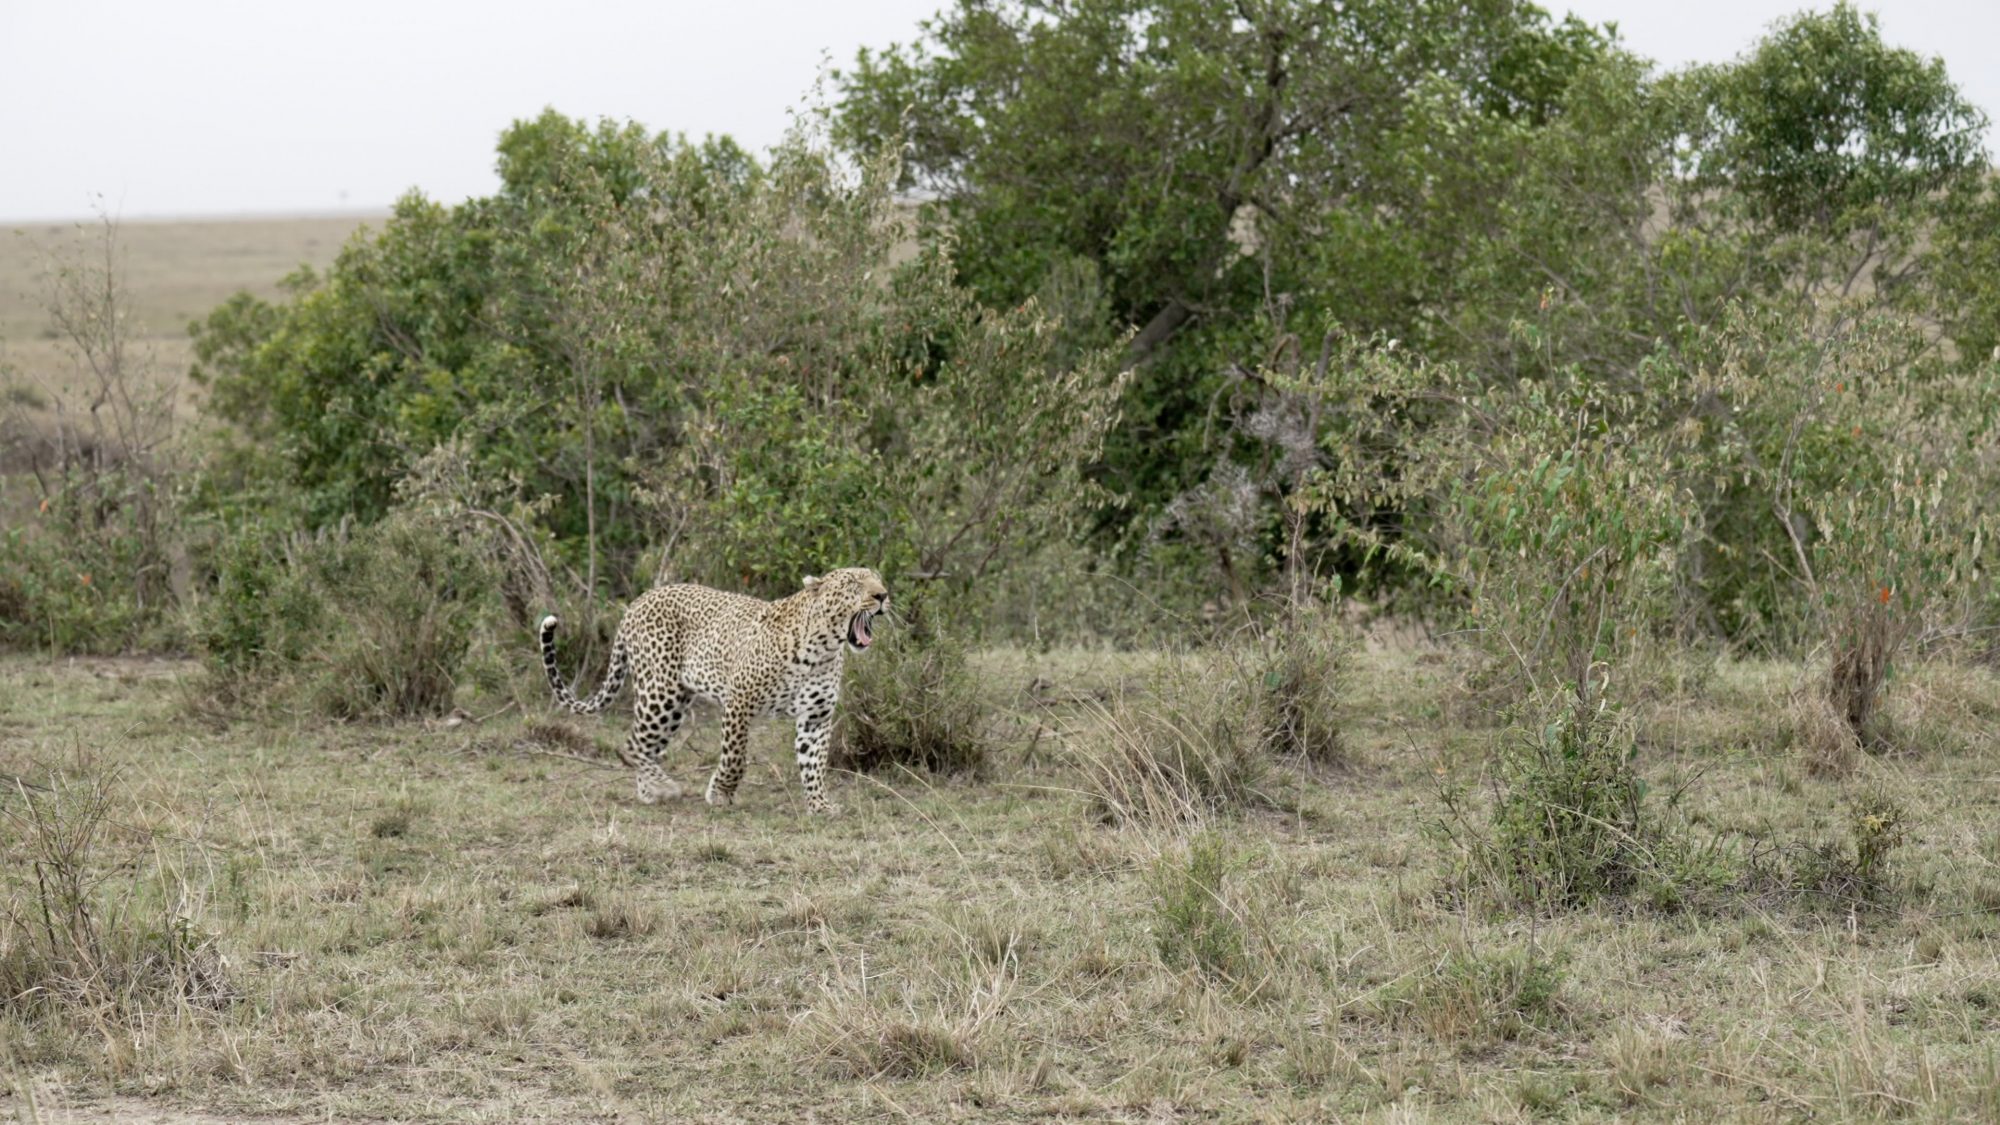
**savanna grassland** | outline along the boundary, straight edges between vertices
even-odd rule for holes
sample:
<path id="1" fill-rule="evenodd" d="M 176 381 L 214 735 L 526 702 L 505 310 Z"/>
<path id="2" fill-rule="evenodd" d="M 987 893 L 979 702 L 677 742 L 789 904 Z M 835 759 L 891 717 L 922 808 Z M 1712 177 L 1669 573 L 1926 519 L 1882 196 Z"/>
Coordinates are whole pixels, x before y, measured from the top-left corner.
<path id="1" fill-rule="evenodd" d="M 760 724 L 753 767 L 736 808 L 637 804 L 611 751 L 620 724 L 555 719 L 534 705 L 459 725 L 206 724 L 186 712 L 193 667 L 168 661 L 8 659 L 0 673 L 0 757 L 9 776 L 10 847 L 22 847 L 24 802 L 78 802 L 92 785 L 107 789 L 90 861 L 106 900 L 143 917 L 172 905 L 219 971 L 137 1001 L 137 1019 L 10 1017 L 0 1024 L 14 1112 L 25 1121 L 186 1113 L 345 1120 L 1028 1120 L 1989 1119 L 1996 1110 L 2000 883 L 1991 778 L 1994 677 L 1941 667 L 1914 675 L 1936 742 L 1836 781 L 1813 776 L 1786 747 L 1779 723 L 1797 668 L 1727 662 L 1660 685 L 1638 715 L 1641 772 L 1663 786 L 1684 780 L 1689 820 L 1728 849 L 1761 840 L 1851 848 L 1850 802 L 1861 791 L 1890 796 L 1908 820 L 1878 904 L 1746 887 L 1671 911 L 1624 902 L 1542 915 L 1447 891 L 1452 856 L 1424 829 L 1439 816 L 1438 786 L 1480 782 L 1503 729 L 1449 713 L 1451 663 L 1429 648 L 1357 656 L 1345 757 L 1337 767 L 1273 762 L 1244 810 L 1176 829 L 1106 826 L 1092 810 L 1076 757 L 1106 743 L 1098 701 L 1135 691 L 1155 661 L 1082 652 L 986 652 L 975 662 L 1004 744 L 980 781 L 837 775 L 838 817 L 806 817 L 780 726 Z M 703 779 L 717 740 L 713 720 L 696 723 L 670 764 L 685 783 Z"/>
<path id="2" fill-rule="evenodd" d="M 352 221 L 106 226 L 16 236 L 0 287 L 0 1112 L 24 1120 L 1992 1120 L 2000 1117 L 1999 791 L 2000 201 L 1986 125 L 1938 61 L 1885 42 L 1874 18 L 1845 4 L 1783 20 L 1728 62 L 1664 72 L 1604 28 L 1521 4 L 957 0 L 906 45 L 861 53 L 770 151 L 548 110 L 499 133 L 494 194 L 447 204 L 413 192 L 351 239 Z M 806 815 L 783 725 L 764 724 L 736 807 L 639 803 L 617 752 L 631 718 L 557 715 L 535 650 L 536 622 L 557 614 L 557 666 L 585 691 L 605 673 L 622 607 L 657 584 L 684 580 L 776 600 L 851 564 L 880 572 L 894 615 L 843 671 L 830 818 Z M 719 746 L 716 717 L 702 714 L 669 765 L 698 794 Z"/>

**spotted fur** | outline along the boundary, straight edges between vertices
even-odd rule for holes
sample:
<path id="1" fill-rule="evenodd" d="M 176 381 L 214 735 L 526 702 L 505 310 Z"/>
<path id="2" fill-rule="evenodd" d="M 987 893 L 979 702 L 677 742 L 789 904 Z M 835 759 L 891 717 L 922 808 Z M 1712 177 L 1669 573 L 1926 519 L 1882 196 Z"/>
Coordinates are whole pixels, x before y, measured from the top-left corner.
<path id="1" fill-rule="evenodd" d="M 637 680 L 634 720 L 623 757 L 637 768 L 637 799 L 649 804 L 676 790 L 661 764 L 666 748 L 698 697 L 723 708 L 723 750 L 705 793 L 709 805 L 730 803 L 746 768 L 749 723 L 760 716 L 790 717 L 796 721 L 796 755 L 809 810 L 828 812 L 823 776 L 833 713 L 838 702 L 845 651 L 865 649 L 872 641 L 871 622 L 888 604 L 887 588 L 871 569 L 849 568 L 806 580 L 802 590 L 775 603 L 695 585 L 669 585 L 649 591 L 630 604 L 614 636 L 609 668 L 597 693 L 579 701 L 558 671 L 554 646 L 557 618 L 545 617 L 539 631 L 543 664 L 558 705 L 577 713 L 593 713 L 604 708 L 630 678 Z"/>

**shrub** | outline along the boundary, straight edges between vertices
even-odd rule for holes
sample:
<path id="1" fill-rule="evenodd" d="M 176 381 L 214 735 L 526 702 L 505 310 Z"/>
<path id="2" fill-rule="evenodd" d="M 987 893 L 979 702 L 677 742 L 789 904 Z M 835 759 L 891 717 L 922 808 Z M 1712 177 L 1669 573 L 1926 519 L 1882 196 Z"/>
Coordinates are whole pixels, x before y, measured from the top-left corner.
<path id="1" fill-rule="evenodd" d="M 1155 862 L 1149 882 L 1154 893 L 1155 942 L 1163 964 L 1174 969 L 1186 968 L 1224 981 L 1247 980 L 1248 958 L 1245 929 L 1241 915 L 1225 893 L 1224 881 L 1233 863 L 1222 837 L 1205 833 L 1189 842 L 1184 854 L 1168 853 Z"/>
<path id="2" fill-rule="evenodd" d="M 1124 694 L 1108 703 L 1088 702 L 1081 712 L 1090 725 L 1072 727 L 1068 736 L 1093 813 L 1104 823 L 1154 825 L 1196 824 L 1214 815 L 1243 807 L 1254 799 L 1268 759 L 1240 677 L 1184 660 L 1168 663 L 1145 691 Z"/>
<path id="3" fill-rule="evenodd" d="M 886 631 L 868 652 L 849 656 L 839 715 L 840 733 L 834 761 L 838 767 L 872 772 L 899 766 L 943 774 L 980 773 L 987 764 L 991 745 L 986 710 L 964 648 L 954 641 L 934 634 L 929 640 L 918 640 L 905 630 Z"/>
<path id="4" fill-rule="evenodd" d="M 1897 802 L 1882 793 L 1866 793 L 1850 801 L 1847 810 L 1848 841 L 1826 841 L 1816 844 L 1771 847 L 1752 856 L 1746 883 L 1754 889 L 1775 890 L 1788 896 L 1802 895 L 1815 904 L 1843 909 L 1883 905 L 1893 899 L 1896 886 L 1890 863 L 1891 856 L 1905 840 L 1907 813 Z"/>
<path id="5" fill-rule="evenodd" d="M 1989 501 L 2000 461 L 2000 428 L 1991 407 L 2000 370 L 1990 364 L 1965 375 L 1946 370 L 1926 325 L 1911 319 L 1836 308 L 1799 317 L 1734 318 L 1718 342 L 1716 388 L 1728 405 L 1733 444 L 1742 450 L 1742 477 L 1765 516 L 1765 542 L 1739 556 L 1782 559 L 1780 589 L 1765 600 L 1794 607 L 1800 639 L 1819 642 L 1828 663 L 1821 691 L 1863 749 L 1881 747 L 1880 709 L 1886 684 L 1913 639 L 1963 631 L 1991 591 L 1989 545 L 1996 529 Z"/>
<path id="6" fill-rule="evenodd" d="M 1686 825 L 1671 815 L 1679 794 L 1668 797 L 1664 814 L 1633 765 L 1638 746 L 1631 723 L 1603 700 L 1593 707 L 1570 697 L 1538 708 L 1543 719 L 1537 726 L 1516 730 L 1496 764 L 1494 806 L 1481 824 L 1470 809 L 1463 792 L 1448 788 L 1441 794 L 1445 814 L 1433 826 L 1457 854 L 1463 866 L 1459 878 L 1481 880 L 1506 896 L 1544 906 L 1575 906 L 1603 896 L 1642 892 L 1662 907 L 1679 906 L 1690 891 L 1721 883 L 1724 876 L 1715 847 L 1694 842 Z"/>
<path id="7" fill-rule="evenodd" d="M 140 503 L 139 493 L 153 493 L 156 484 L 107 471 L 97 482 L 111 492 L 64 491 L 47 498 L 27 524 L 0 532 L 0 645 L 45 650 L 53 654 L 122 652 L 137 648 L 171 648 L 185 641 L 174 631 L 177 624 L 169 578 L 173 566 L 160 529 L 147 526 L 157 518 L 155 497 Z"/>
<path id="8" fill-rule="evenodd" d="M 1377 558 L 1406 577 L 1420 577 L 1441 592 L 1487 660 L 1481 678 L 1490 695 L 1507 703 L 1566 686 L 1580 696 L 1591 695 L 1597 670 L 1625 659 L 1642 639 L 1633 622 L 1662 619 L 1679 555 L 1697 520 L 1681 482 L 1683 439 L 1670 410 L 1677 400 L 1671 386 L 1632 387 L 1562 370 L 1536 380 L 1485 385 L 1470 372 L 1402 354 L 1394 341 L 1361 340 L 1334 330 L 1324 338 L 1321 364 L 1277 380 L 1315 422 L 1314 467 L 1300 477 L 1292 507 L 1318 515 L 1333 543 L 1353 551 L 1372 569 Z"/>
<path id="9" fill-rule="evenodd" d="M 1316 606 L 1288 613 L 1260 638 L 1251 672 L 1259 740 L 1270 753 L 1323 765 L 1343 764 L 1346 760 L 1343 715 L 1352 645 L 1330 607 Z"/>
<path id="10" fill-rule="evenodd" d="M 500 192 L 456 207 L 406 196 L 375 234 L 350 241 L 325 274 L 298 274 L 277 304 L 240 293 L 205 318 L 195 334 L 196 374 L 211 387 L 202 407 L 230 423 L 227 441 L 271 450 L 270 476 L 299 492 L 304 518 L 321 527 L 349 513 L 373 521 L 403 502 L 396 489 L 444 434 L 481 434 L 458 450 L 481 482 L 508 481 L 519 497 L 559 496 L 558 504 L 475 505 L 512 523 L 553 564 L 569 563 L 587 596 L 628 594 L 649 561 L 656 573 L 768 595 L 793 590 L 800 574 L 835 559 L 866 561 L 892 576 L 914 568 L 960 590 L 1047 541 L 1069 539 L 1103 497 L 1091 478 L 1124 383 L 1112 337 L 1082 347 L 1072 321 L 1096 308 L 1088 294 L 988 308 L 971 297 L 942 247 L 899 261 L 909 231 L 892 158 L 851 165 L 824 147 L 809 116 L 763 161 L 722 140 L 695 145 L 627 123 L 582 124 L 551 113 L 512 125 L 500 139 Z"/>
<path id="11" fill-rule="evenodd" d="M 411 520 L 391 518 L 333 550 L 318 569 L 332 610 L 342 621 L 318 657 L 314 699 L 322 712 L 340 718 L 443 715 L 452 709 L 457 684 L 490 583 L 487 571 L 448 539 Z"/>
<path id="12" fill-rule="evenodd" d="M 39 494 L 33 519 L 0 535 L 0 644 L 47 648 L 51 652 L 115 652 L 137 647 L 173 647 L 179 643 L 172 612 L 185 558 L 178 536 L 183 531 L 176 474 L 181 462 L 174 405 L 181 380 L 158 369 L 130 338 L 134 319 L 114 220 L 105 217 L 75 242 L 47 255 L 41 301 L 53 337 L 79 377 L 74 385 L 30 386 L 0 367 L 0 444 L 7 446 L 9 469 L 30 468 Z"/>
<path id="13" fill-rule="evenodd" d="M 406 515 L 364 528 L 337 527 L 327 534 L 275 543 L 250 531 L 222 551 L 215 593 L 204 607 L 200 632 L 208 665 L 224 694 L 239 695 L 249 686 L 297 696 L 322 713 L 337 718 L 429 716 L 449 712 L 490 587 L 489 568 L 443 534 Z"/>
<path id="14" fill-rule="evenodd" d="M 310 547 L 309 543 L 284 544 L 254 527 L 227 537 L 218 545 L 213 561 L 214 587 L 201 606 L 195 631 L 197 644 L 210 671 L 231 677 L 246 676 L 274 666 L 297 665 L 306 659 L 311 642 L 320 636 L 324 603 L 295 559 Z"/>
<path id="15" fill-rule="evenodd" d="M 1589 698 L 1597 672 L 1628 657 L 1639 637 L 1635 622 L 1661 619 L 1677 555 L 1691 517 L 1669 467 L 1674 463 L 1653 410 L 1638 396 L 1620 396 L 1577 380 L 1558 380 L 1490 394 L 1466 423 L 1471 431 L 1450 436 L 1465 448 L 1442 485 L 1436 525 L 1428 532 L 1441 565 L 1468 597 L 1467 611 L 1486 652 L 1511 673 L 1496 680 L 1506 698 L 1563 687 Z"/>

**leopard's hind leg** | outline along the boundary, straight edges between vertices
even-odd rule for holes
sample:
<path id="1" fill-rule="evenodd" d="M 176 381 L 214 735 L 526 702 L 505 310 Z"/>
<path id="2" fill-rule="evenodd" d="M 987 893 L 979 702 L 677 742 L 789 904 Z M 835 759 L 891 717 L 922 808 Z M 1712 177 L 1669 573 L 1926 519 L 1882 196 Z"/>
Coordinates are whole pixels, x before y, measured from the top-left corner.
<path id="1" fill-rule="evenodd" d="M 693 696 L 684 689 L 649 689 L 641 691 L 635 706 L 634 718 L 623 757 L 627 764 L 637 768 L 636 790 L 638 801 L 647 804 L 680 796 L 683 789 L 666 774 L 662 761 L 670 742 L 687 715 Z"/>
<path id="2" fill-rule="evenodd" d="M 726 705 L 723 725 L 723 747 L 716 769 L 709 782 L 705 797 L 707 803 L 712 806 L 730 804 L 746 769 L 750 725 L 752 714 L 750 708 L 736 705 Z"/>

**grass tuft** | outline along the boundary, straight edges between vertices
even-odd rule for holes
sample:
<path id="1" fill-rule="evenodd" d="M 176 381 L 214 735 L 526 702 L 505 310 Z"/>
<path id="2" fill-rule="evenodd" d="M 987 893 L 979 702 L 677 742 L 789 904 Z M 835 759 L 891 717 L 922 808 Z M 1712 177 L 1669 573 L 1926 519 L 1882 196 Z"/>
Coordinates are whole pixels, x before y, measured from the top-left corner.
<path id="1" fill-rule="evenodd" d="M 1377 998 L 1377 1009 L 1393 1026 L 1418 1030 L 1440 1042 L 1464 1046 L 1476 1046 L 1514 1040 L 1530 1029 L 1554 1030 L 1568 1013 L 1561 999 L 1565 977 L 1559 965 L 1530 947 L 1491 955 L 1455 948 L 1401 979 Z"/>
<path id="2" fill-rule="evenodd" d="M 1165 666 L 1145 693 L 1126 693 L 1107 703 L 1087 700 L 1080 709 L 1089 726 L 1072 731 L 1069 742 L 1093 815 L 1104 824 L 1155 826 L 1197 824 L 1252 803 L 1268 763 L 1261 749 L 1258 728 L 1234 677 L 1184 661 Z"/>
<path id="3" fill-rule="evenodd" d="M 1327 766 L 1347 765 L 1349 757 L 1344 728 L 1353 644 L 1332 609 L 1323 607 L 1292 613 L 1261 637 L 1248 673 L 1260 743 L 1272 754 Z"/>
<path id="4" fill-rule="evenodd" d="M 117 771 L 86 764 L 79 771 L 45 770 L 45 782 L 32 786 L 17 780 L 9 803 L 0 807 L 0 881 L 5 887 L 4 914 L 0 914 L 0 1010 L 100 1027 L 104 1021 L 142 1020 L 163 1008 L 221 1009 L 240 996 L 216 939 L 202 924 L 198 896 L 158 853 L 150 869 L 122 879 L 105 853 L 117 783 Z"/>
<path id="5" fill-rule="evenodd" d="M 1250 962 L 1243 912 L 1230 898 L 1224 882 L 1236 861 L 1220 836 L 1206 833 L 1190 841 L 1183 852 L 1170 852 L 1156 861 L 1150 879 L 1155 899 L 1153 906 L 1155 943 L 1162 963 L 1175 971 L 1188 970 L 1223 981 L 1244 982 L 1250 978 Z"/>
<path id="6" fill-rule="evenodd" d="M 627 891 L 598 899 L 583 923 L 585 934 L 602 941 L 625 941 L 645 938 L 659 929 L 661 921 L 658 911 L 650 905 L 640 901 Z"/>
<path id="7" fill-rule="evenodd" d="M 398 799 L 393 805 L 374 816 L 369 827 L 369 835 L 376 839 L 393 839 L 408 836 L 416 822 L 426 810 L 422 803 L 405 797 Z"/>

